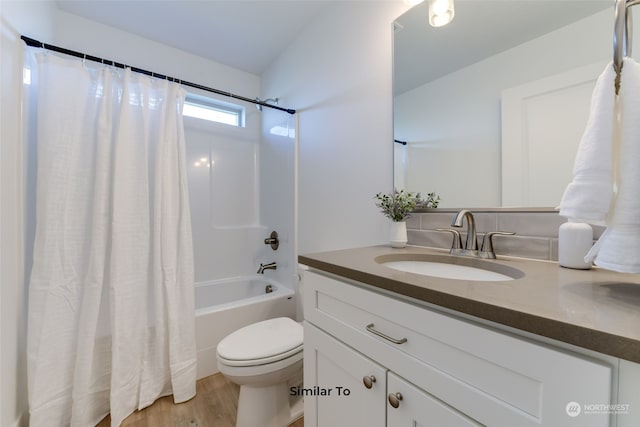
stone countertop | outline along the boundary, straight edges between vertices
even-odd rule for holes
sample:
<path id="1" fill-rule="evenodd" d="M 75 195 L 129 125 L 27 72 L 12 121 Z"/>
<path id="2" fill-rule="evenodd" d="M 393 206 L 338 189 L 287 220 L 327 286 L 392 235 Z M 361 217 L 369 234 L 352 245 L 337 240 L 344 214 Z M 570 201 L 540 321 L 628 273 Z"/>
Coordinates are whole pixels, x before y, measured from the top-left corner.
<path id="1" fill-rule="evenodd" d="M 522 271 L 523 276 L 510 281 L 483 282 L 437 278 L 395 270 L 380 264 L 375 260 L 429 256 L 448 256 L 447 250 L 411 246 L 401 249 L 393 249 L 388 246 L 374 246 L 303 255 L 299 256 L 299 262 L 310 267 L 370 285 L 377 288 L 539 335 L 634 362 L 640 363 L 640 275 L 618 273 L 596 268 L 589 270 L 574 270 L 561 267 L 555 262 L 498 256 L 499 260 L 485 260 L 479 261 L 492 264 L 497 272 Z M 466 264 L 477 262 L 472 258 L 464 258 Z"/>

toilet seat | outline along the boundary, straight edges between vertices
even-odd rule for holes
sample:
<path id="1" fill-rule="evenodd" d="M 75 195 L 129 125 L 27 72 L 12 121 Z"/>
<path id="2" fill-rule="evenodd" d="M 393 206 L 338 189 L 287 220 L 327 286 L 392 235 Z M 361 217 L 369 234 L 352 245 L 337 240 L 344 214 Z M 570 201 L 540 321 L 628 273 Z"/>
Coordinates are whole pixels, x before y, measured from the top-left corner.
<path id="1" fill-rule="evenodd" d="M 300 345 L 300 346 L 286 352 L 270 356 L 265 358 L 255 359 L 246 359 L 240 360 L 228 359 L 223 357 L 218 354 L 218 360 L 226 365 L 231 366 L 236 366 L 240 367 L 245 366 L 255 366 L 267 364 L 277 362 L 286 359 L 295 355 L 302 352 L 304 346 Z"/>
<path id="2" fill-rule="evenodd" d="M 303 346 L 303 329 L 301 325 L 289 318 L 281 317 L 252 324 L 236 331 L 221 340 L 217 347 L 218 360 L 228 366 L 255 366 L 278 362 L 302 352 Z"/>

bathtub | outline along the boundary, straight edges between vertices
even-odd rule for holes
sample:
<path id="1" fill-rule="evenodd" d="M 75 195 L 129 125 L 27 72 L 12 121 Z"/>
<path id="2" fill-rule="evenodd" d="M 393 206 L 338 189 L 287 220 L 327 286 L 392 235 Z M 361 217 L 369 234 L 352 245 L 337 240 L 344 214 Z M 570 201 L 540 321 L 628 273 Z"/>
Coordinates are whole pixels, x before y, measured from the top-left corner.
<path id="1" fill-rule="evenodd" d="M 296 311 L 294 297 L 294 291 L 273 280 L 260 275 L 228 278 L 204 282 L 195 283 L 195 323 L 197 358 L 197 379 L 203 378 L 218 372 L 216 357 L 216 347 L 220 340 L 230 333 L 246 325 L 271 318 L 280 317 L 288 317 L 295 318 Z"/>

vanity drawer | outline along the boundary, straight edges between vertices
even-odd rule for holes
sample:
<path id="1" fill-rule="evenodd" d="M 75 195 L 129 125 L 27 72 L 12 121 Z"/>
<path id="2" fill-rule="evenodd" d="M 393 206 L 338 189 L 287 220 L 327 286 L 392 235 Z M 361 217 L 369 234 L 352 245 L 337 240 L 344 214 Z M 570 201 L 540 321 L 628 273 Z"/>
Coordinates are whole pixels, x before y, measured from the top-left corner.
<path id="1" fill-rule="evenodd" d="M 611 425 L 607 413 L 575 417 L 568 416 L 566 409 L 569 402 L 604 404 L 611 403 L 612 368 L 598 361 L 594 361 L 519 338 L 433 310 L 365 289 L 352 282 L 346 282 L 313 270 L 305 272 L 303 286 L 305 319 L 448 404 L 487 426 L 565 426 L 598 427 Z"/>

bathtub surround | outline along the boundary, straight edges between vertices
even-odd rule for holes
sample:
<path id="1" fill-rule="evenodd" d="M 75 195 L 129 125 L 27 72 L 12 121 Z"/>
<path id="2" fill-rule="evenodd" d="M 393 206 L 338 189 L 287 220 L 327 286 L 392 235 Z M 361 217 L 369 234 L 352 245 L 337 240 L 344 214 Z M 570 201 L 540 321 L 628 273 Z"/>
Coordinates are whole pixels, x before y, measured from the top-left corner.
<path id="1" fill-rule="evenodd" d="M 259 202 L 260 222 L 270 227 L 263 230 L 258 243 L 259 248 L 252 259 L 251 273 L 255 273 L 260 263 L 277 262 L 278 269 L 266 271 L 264 275 L 294 289 L 297 283 L 297 267 L 296 204 L 298 132 L 298 113 L 294 116 L 273 110 L 265 109 L 260 113 L 261 131 L 258 171 L 260 187 Z M 277 230 L 279 243 L 276 251 L 270 246 L 263 243 L 273 230 Z M 291 102 L 288 97 L 280 102 Z"/>
<path id="2" fill-rule="evenodd" d="M 248 124 L 244 128 L 219 125 L 185 116 L 185 128 L 190 206 L 194 240 L 195 282 L 201 282 L 239 276 L 255 273 L 258 258 L 263 246 L 262 241 L 269 230 L 260 224 L 259 211 L 259 193 L 260 189 L 256 160 L 260 154 L 260 142 L 256 124 Z M 251 117 L 252 122 L 258 117 Z"/>
<path id="3" fill-rule="evenodd" d="M 506 255 L 543 260 L 558 261 L 558 230 L 560 225 L 566 222 L 566 218 L 560 217 L 553 208 L 534 208 L 512 209 L 506 208 L 484 209 L 472 209 L 476 222 L 479 240 L 485 232 L 504 230 L 516 232 L 514 236 L 495 236 L 494 241 L 494 249 L 498 258 L 502 255 Z M 407 222 L 409 245 L 426 246 L 440 248 L 451 248 L 451 233 L 436 231 L 437 228 L 449 228 L 452 219 L 458 209 L 442 209 L 438 208 L 415 213 Z M 594 231 L 594 239 L 598 239 L 605 228 L 595 226 Z"/>
<path id="4" fill-rule="evenodd" d="M 174 402 L 187 401 L 195 395 L 196 363 L 194 324 L 193 260 L 182 113 L 185 91 L 177 84 L 99 65 L 91 67 L 83 61 L 29 48 L 27 57 L 32 73 L 30 89 L 37 100 L 37 115 L 29 115 L 38 125 L 37 144 L 36 232 L 29 295 L 28 363 L 30 426 L 94 425 L 110 412 L 113 425 L 119 425 L 131 412 L 149 405 L 159 397 L 173 393 Z"/>

